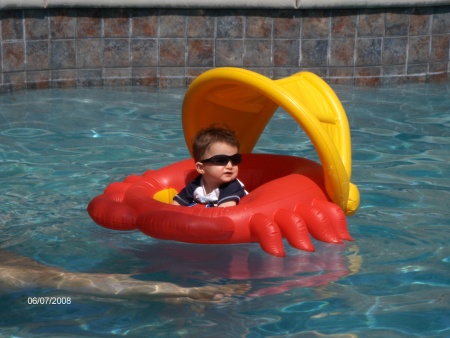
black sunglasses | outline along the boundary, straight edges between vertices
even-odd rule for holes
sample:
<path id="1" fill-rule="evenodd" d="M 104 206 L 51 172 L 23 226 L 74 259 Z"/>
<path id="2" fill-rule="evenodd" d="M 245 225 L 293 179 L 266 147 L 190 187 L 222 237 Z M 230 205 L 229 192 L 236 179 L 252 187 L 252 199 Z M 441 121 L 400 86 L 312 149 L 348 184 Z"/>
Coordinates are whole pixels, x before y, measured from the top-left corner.
<path id="1" fill-rule="evenodd" d="M 204 163 L 210 163 L 214 165 L 224 166 L 228 164 L 231 160 L 232 165 L 237 165 L 242 162 L 242 158 L 241 154 L 235 154 L 230 156 L 220 154 L 222 155 L 217 155 L 210 157 L 210 158 L 199 161 L 199 162 Z"/>

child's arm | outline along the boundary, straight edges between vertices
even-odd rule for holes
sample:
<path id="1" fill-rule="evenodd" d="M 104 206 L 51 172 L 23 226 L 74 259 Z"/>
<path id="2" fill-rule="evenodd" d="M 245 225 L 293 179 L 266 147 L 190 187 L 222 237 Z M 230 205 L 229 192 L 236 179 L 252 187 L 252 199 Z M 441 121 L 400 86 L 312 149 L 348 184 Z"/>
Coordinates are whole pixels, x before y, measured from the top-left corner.
<path id="1" fill-rule="evenodd" d="M 173 200 L 172 205 L 183 206 L 187 206 L 191 203 L 194 202 L 193 198 L 196 187 L 198 187 L 198 180 L 200 179 L 199 177 L 192 181 L 185 187 L 175 196 Z"/>
<path id="2" fill-rule="evenodd" d="M 236 201 L 229 201 L 222 203 L 217 206 L 219 207 L 230 207 L 235 206 L 237 205 Z"/>

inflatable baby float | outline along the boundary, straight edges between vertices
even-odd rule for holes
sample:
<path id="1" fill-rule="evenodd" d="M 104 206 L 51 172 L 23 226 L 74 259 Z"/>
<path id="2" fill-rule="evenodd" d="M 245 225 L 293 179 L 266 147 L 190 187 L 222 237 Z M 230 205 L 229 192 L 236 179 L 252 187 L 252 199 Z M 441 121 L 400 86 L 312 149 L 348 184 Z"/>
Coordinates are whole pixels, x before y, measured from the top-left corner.
<path id="1" fill-rule="evenodd" d="M 355 213 L 359 205 L 359 193 L 357 187 L 350 182 L 351 172 L 351 142 L 347 117 L 339 100 L 331 88 L 317 76 L 308 72 L 301 72 L 280 80 L 273 80 L 251 71 L 237 68 L 216 68 L 203 73 L 188 88 L 183 102 L 182 121 L 187 146 L 192 153 L 191 141 L 198 130 L 218 122 L 225 123 L 233 129 L 240 142 L 243 160 L 239 167 L 239 179 L 244 183 L 249 194 L 236 206 L 227 208 L 183 207 L 171 205 L 174 196 L 197 175 L 193 159 L 187 159 L 156 170 L 149 170 L 141 175 L 130 175 L 121 182 L 112 183 L 98 196 L 89 203 L 88 212 L 94 221 L 104 227 L 119 230 L 139 230 L 154 238 L 192 243 L 213 244 L 229 244 L 259 242 L 263 250 L 274 256 L 284 257 L 283 237 L 292 246 L 301 250 L 314 251 L 310 235 L 317 240 L 332 243 L 341 243 L 352 238 L 347 229 L 346 217 Z M 283 108 L 305 131 L 318 153 L 320 164 L 306 158 L 272 154 L 257 154 L 251 153 L 263 130 L 278 107 Z"/>

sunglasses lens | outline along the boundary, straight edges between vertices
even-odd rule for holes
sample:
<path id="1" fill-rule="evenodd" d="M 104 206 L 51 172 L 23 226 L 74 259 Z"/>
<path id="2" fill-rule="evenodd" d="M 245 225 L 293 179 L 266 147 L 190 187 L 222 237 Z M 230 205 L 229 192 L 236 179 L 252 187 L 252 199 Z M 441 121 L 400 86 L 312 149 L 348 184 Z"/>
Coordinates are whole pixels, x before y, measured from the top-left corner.
<path id="1" fill-rule="evenodd" d="M 240 154 L 237 154 L 230 156 L 230 159 L 233 165 L 237 165 L 241 163 L 242 158 Z"/>
<path id="2" fill-rule="evenodd" d="M 205 162 L 209 162 L 215 165 L 223 166 L 227 165 L 230 160 L 233 165 L 237 165 L 241 162 L 241 158 L 242 159 L 240 154 L 235 154 L 231 156 L 223 155 L 217 155 L 210 158 L 206 160 L 203 161 Z"/>
<path id="3" fill-rule="evenodd" d="M 221 165 L 222 159 L 221 160 L 221 155 L 217 155 L 219 156 L 214 156 L 210 158 L 203 161 L 203 162 L 210 163 L 214 165 Z"/>
<path id="4" fill-rule="evenodd" d="M 229 162 L 229 157 L 225 155 L 216 155 L 211 158 L 211 162 L 216 165 L 224 166 L 225 165 Z"/>

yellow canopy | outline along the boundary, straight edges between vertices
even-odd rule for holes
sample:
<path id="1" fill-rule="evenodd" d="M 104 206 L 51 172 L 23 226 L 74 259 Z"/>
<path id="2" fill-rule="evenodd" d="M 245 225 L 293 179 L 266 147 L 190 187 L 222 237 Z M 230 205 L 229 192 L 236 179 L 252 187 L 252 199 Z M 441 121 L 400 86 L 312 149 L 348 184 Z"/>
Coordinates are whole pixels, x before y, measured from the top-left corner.
<path id="1" fill-rule="evenodd" d="M 350 132 L 347 117 L 343 108 L 335 93 L 321 78 L 310 72 L 301 72 L 279 80 L 273 80 L 254 72 L 239 68 L 217 68 L 205 72 L 195 79 L 187 90 L 183 104 L 182 118 L 183 128 L 188 149 L 192 153 L 192 140 L 198 131 L 214 123 L 221 122 L 228 124 L 235 132 L 241 144 L 241 153 L 248 153 L 252 151 L 265 127 L 278 107 L 281 107 L 292 116 L 309 137 L 317 152 L 323 168 L 326 190 L 332 201 L 341 207 L 348 216 L 355 213 L 359 205 L 359 192 L 356 186 L 350 182 L 351 172 L 351 145 Z"/>

